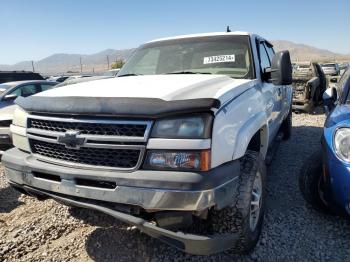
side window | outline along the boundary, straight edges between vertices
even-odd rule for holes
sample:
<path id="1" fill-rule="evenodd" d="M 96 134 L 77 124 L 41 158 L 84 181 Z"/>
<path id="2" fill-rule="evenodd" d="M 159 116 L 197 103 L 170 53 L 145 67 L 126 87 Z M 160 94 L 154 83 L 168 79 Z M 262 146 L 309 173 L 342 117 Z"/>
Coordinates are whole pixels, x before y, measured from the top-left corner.
<path id="1" fill-rule="evenodd" d="M 55 85 L 43 84 L 41 84 L 41 91 L 44 91 L 49 90 L 53 88 L 54 88 Z"/>
<path id="2" fill-rule="evenodd" d="M 275 52 L 271 46 L 265 46 L 266 49 L 268 53 L 269 59 L 270 57 L 270 61 L 272 64 L 272 60 L 275 54 Z"/>
<path id="3" fill-rule="evenodd" d="M 10 93 L 12 94 L 16 94 L 18 96 L 26 97 L 34 94 L 38 92 L 39 89 L 37 85 L 33 84 L 27 84 L 29 85 L 25 85 L 18 88 L 12 92 Z"/>
<path id="4" fill-rule="evenodd" d="M 267 51 L 266 50 L 265 48 L 264 43 L 261 42 L 259 45 L 260 57 L 260 63 L 262 72 L 265 68 L 267 68 L 271 66 Z"/>

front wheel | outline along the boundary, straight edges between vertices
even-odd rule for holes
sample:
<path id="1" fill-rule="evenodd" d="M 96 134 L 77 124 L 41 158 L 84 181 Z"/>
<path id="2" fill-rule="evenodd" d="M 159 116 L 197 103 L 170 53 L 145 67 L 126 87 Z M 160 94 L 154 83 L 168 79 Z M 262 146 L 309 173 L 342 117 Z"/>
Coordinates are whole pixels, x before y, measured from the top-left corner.
<path id="1" fill-rule="evenodd" d="M 239 239 L 235 246 L 231 250 L 236 253 L 243 254 L 247 253 L 254 248 L 259 238 L 261 232 L 263 221 L 265 205 L 265 194 L 266 172 L 264 162 L 256 151 L 248 151 L 240 161 L 241 169 L 240 167 L 239 184 L 238 190 L 232 197 L 232 204 L 224 209 L 212 211 L 210 215 L 212 229 L 214 234 L 237 233 L 239 234 Z"/>

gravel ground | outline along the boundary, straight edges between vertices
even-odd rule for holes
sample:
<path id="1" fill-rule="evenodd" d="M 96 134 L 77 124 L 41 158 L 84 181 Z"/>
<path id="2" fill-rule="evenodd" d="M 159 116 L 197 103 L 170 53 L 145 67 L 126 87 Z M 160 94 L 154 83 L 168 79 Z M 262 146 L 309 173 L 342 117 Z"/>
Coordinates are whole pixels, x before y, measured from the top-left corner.
<path id="1" fill-rule="evenodd" d="M 39 202 L 33 198 L 22 195 L 9 188 L 1 170 L 0 183 L 0 261 L 180 261 L 184 260 L 193 261 L 350 261 L 350 226 L 348 221 L 340 217 L 324 215 L 309 208 L 302 199 L 297 184 L 297 175 L 305 158 L 318 148 L 324 120 L 323 114 L 308 115 L 304 114 L 293 114 L 293 135 L 291 140 L 282 143 L 276 153 L 274 161 L 268 169 L 268 188 L 267 211 L 262 236 L 256 248 L 249 256 L 238 256 L 228 253 L 207 257 L 187 255 L 145 235 L 103 214 L 87 210 L 67 207 L 50 200 Z"/>

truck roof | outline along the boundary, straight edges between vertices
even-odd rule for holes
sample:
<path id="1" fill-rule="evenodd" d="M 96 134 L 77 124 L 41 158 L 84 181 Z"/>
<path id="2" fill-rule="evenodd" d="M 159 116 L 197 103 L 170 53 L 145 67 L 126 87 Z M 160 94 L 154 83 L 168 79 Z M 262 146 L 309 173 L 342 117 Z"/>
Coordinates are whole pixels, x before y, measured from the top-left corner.
<path id="1" fill-rule="evenodd" d="M 252 35 L 252 34 L 248 32 L 235 31 L 233 32 L 217 32 L 205 33 L 195 34 L 181 35 L 172 37 L 168 37 L 156 39 L 148 42 L 146 43 L 151 43 L 161 41 L 173 40 L 178 39 L 189 38 L 202 37 L 211 36 L 238 35 L 247 36 Z"/>

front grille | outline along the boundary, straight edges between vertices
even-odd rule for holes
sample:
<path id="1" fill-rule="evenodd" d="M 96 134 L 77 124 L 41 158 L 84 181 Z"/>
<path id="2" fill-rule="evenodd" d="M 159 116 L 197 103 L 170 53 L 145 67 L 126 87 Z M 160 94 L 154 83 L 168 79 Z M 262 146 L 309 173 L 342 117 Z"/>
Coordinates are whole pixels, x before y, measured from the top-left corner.
<path id="1" fill-rule="evenodd" d="M 30 138 L 30 142 L 31 148 L 33 153 L 46 157 L 57 160 L 66 161 L 71 163 L 75 163 L 92 166 L 99 166 L 106 167 L 121 168 L 128 169 L 136 167 L 140 156 L 141 150 L 139 149 L 126 149 L 96 148 L 82 147 L 78 150 L 72 149 L 67 149 L 64 145 L 60 144 L 52 143 L 31 139 Z"/>
<path id="2" fill-rule="evenodd" d="M 55 121 L 51 120 L 30 118 L 28 121 L 28 127 L 47 131 L 58 132 L 65 132 L 69 130 L 79 131 L 80 134 L 91 135 L 114 136 L 131 137 L 144 137 L 147 128 L 147 124 L 125 123 L 106 123 L 100 122 L 96 123 L 86 122 L 78 122 Z"/>

